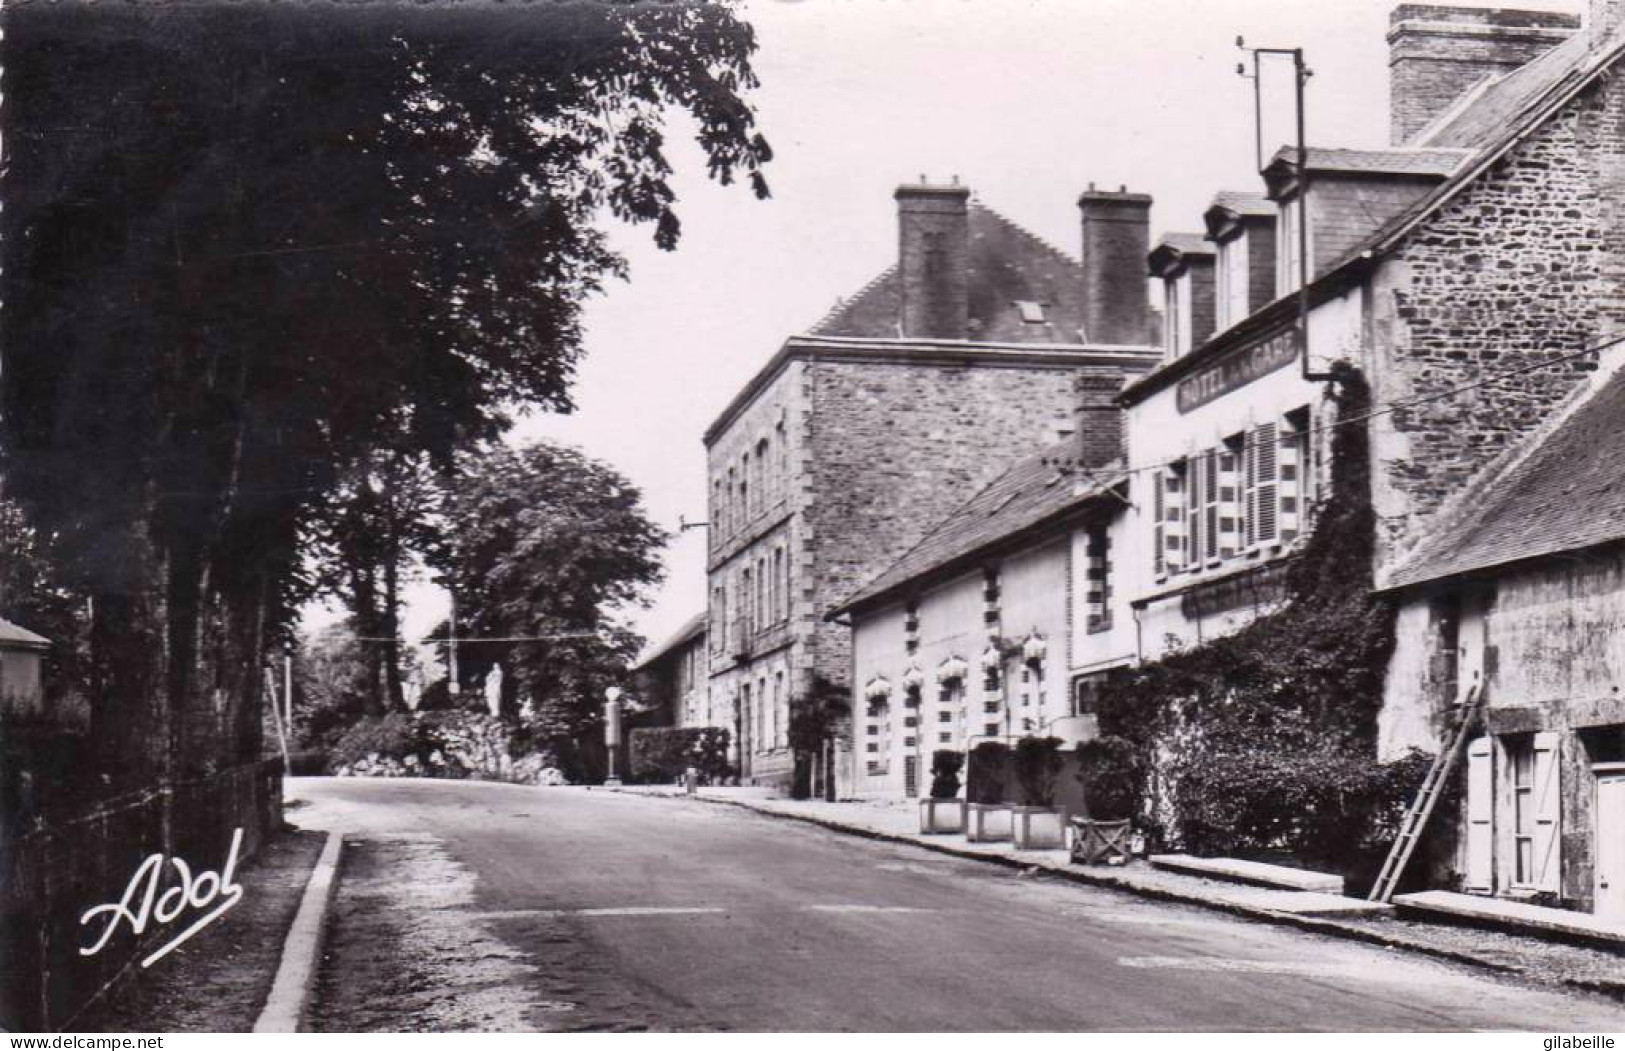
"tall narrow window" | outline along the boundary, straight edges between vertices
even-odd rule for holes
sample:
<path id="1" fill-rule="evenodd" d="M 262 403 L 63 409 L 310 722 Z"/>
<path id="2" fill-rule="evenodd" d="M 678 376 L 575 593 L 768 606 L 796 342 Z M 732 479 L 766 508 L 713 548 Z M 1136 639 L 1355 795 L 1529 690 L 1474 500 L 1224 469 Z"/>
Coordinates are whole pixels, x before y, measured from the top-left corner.
<path id="1" fill-rule="evenodd" d="M 1246 515 L 1249 547 L 1258 547 L 1276 542 L 1278 534 L 1278 487 L 1277 464 L 1278 443 L 1275 423 L 1267 423 L 1254 428 L 1248 432 L 1246 459 L 1247 488 Z"/>
<path id="2" fill-rule="evenodd" d="M 1302 199 L 1296 197 L 1289 201 L 1282 202 L 1279 207 L 1277 257 L 1277 293 L 1283 295 L 1296 291 L 1300 282 L 1300 261 L 1301 257 L 1297 225 L 1302 221 Z"/>
<path id="3" fill-rule="evenodd" d="M 739 475 L 739 511 L 741 515 L 741 522 L 748 522 L 754 510 L 754 506 L 751 502 L 751 490 L 750 479 L 752 467 L 749 453 L 747 452 L 742 456 Z"/>
<path id="4" fill-rule="evenodd" d="M 1184 569 L 1185 539 L 1185 519 L 1184 496 L 1187 479 L 1187 465 L 1184 460 L 1171 465 L 1165 476 L 1165 535 L 1166 563 L 1168 572 L 1173 573 Z"/>
<path id="5" fill-rule="evenodd" d="M 1211 562 L 1218 560 L 1220 545 L 1220 495 L 1221 483 L 1219 472 L 1220 453 L 1211 449 L 1201 456 L 1203 499 L 1203 552 L 1205 559 Z"/>
<path id="6" fill-rule="evenodd" d="M 1190 571 L 1199 570 L 1202 560 L 1202 528 L 1203 522 L 1202 499 L 1204 457 L 1198 455 L 1186 460 L 1185 522 L 1186 526 L 1185 545 L 1182 559 L 1184 567 Z"/>
<path id="7" fill-rule="evenodd" d="M 739 640 L 742 644 L 754 632 L 754 599 L 753 574 L 751 568 L 745 568 L 742 572 L 740 590 L 740 627 Z"/>
<path id="8" fill-rule="evenodd" d="M 1239 434 L 1227 439 L 1218 454 L 1218 510 L 1219 558 L 1224 559 L 1234 558 L 1242 547 L 1243 515 L 1241 470 L 1245 447 L 1244 436 Z"/>
<path id="9" fill-rule="evenodd" d="M 756 495 L 759 507 L 765 509 L 771 501 L 771 495 L 768 476 L 769 468 L 769 456 L 768 439 L 764 437 L 758 441 L 754 461 L 757 479 L 756 486 Z"/>
<path id="10" fill-rule="evenodd" d="M 765 555 L 757 561 L 756 578 L 757 597 L 754 629 L 758 632 L 762 631 L 771 621 L 771 609 L 768 603 L 767 590 L 769 582 Z"/>
<path id="11" fill-rule="evenodd" d="M 1219 246 L 1216 270 L 1217 290 L 1216 305 L 1219 316 L 1219 330 L 1230 327 L 1247 317 L 1250 311 L 1249 292 L 1250 263 L 1247 233 L 1242 232 Z"/>
<path id="12" fill-rule="evenodd" d="M 1186 322 L 1186 315 L 1182 312 L 1178 279 L 1168 278 L 1163 280 L 1164 298 L 1164 339 L 1165 349 L 1169 358 L 1178 357 L 1183 351 L 1184 341 L 1183 332 Z"/>
<path id="13" fill-rule="evenodd" d="M 1112 592 L 1110 546 L 1110 537 L 1106 524 L 1101 524 L 1090 527 L 1086 535 L 1086 582 L 1085 593 L 1087 617 L 1086 628 L 1090 631 L 1106 630 L 1111 624 L 1111 602 Z"/>
<path id="14" fill-rule="evenodd" d="M 1280 540 L 1283 545 L 1292 545 L 1308 527 L 1305 476 L 1309 461 L 1310 420 L 1308 407 L 1304 407 L 1287 414 L 1280 437 L 1279 488 L 1279 524 Z"/>

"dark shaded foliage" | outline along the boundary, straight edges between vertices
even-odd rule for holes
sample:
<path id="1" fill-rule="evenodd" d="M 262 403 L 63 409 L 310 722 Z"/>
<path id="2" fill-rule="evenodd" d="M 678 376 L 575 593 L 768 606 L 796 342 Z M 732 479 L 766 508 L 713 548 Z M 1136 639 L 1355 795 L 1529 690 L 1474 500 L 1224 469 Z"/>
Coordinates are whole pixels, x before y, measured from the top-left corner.
<path id="1" fill-rule="evenodd" d="M 1064 761 L 1060 751 L 1061 740 L 1054 737 L 1026 737 L 1019 740 L 1014 748 L 1013 763 L 1016 780 L 1020 790 L 1021 804 L 1027 806 L 1050 807 L 1054 805 L 1057 779 Z"/>
<path id="2" fill-rule="evenodd" d="M 711 727 L 660 727 L 634 729 L 630 736 L 631 773 L 634 780 L 646 783 L 671 783 L 681 778 L 689 767 L 695 768 L 703 784 L 721 784 L 731 775 L 731 769 L 727 760 L 730 733 L 726 729 Z"/>
<path id="3" fill-rule="evenodd" d="M 966 774 L 967 802 L 985 805 L 997 805 L 1005 802 L 1005 793 L 1011 767 L 1011 749 L 1005 743 L 998 741 L 982 741 L 969 752 Z"/>
<path id="4" fill-rule="evenodd" d="M 950 799 L 956 796 L 960 787 L 960 772 L 964 764 L 965 758 L 964 754 L 956 750 L 936 750 L 932 755 L 930 797 L 938 799 Z"/>

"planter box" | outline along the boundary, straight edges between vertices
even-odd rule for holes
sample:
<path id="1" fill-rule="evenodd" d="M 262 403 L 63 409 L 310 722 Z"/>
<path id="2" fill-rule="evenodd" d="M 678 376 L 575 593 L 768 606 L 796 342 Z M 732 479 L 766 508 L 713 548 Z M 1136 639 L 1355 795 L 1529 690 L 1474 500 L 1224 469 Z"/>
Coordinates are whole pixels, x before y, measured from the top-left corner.
<path id="1" fill-rule="evenodd" d="M 1062 849 L 1065 845 L 1064 827 L 1065 823 L 1063 815 L 1049 808 L 1016 806 L 1011 808 L 1012 820 L 1012 838 L 1017 850 L 1035 850 Z"/>
<path id="2" fill-rule="evenodd" d="M 944 799 L 920 798 L 920 830 L 922 834 L 939 834 L 962 833 L 965 828 L 965 801 L 956 798 Z"/>
<path id="3" fill-rule="evenodd" d="M 1006 804 L 973 804 L 967 804 L 966 839 L 971 842 L 988 842 L 1009 841 L 1012 837 L 1012 815 L 1010 806 Z"/>

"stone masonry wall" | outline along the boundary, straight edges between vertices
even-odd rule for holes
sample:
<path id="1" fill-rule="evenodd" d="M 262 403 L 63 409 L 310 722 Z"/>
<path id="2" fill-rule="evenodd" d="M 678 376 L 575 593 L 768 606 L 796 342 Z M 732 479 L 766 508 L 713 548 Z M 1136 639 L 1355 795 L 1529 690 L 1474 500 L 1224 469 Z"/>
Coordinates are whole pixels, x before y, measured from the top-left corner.
<path id="1" fill-rule="evenodd" d="M 801 582 L 812 640 L 811 669 L 837 683 L 850 686 L 850 628 L 821 621 L 823 614 L 890 566 L 933 526 L 999 474 L 1014 459 L 1057 439 L 1057 429 L 1076 419 L 1077 375 L 1071 369 L 817 362 L 808 366 L 810 462 L 803 484 L 809 488 L 801 545 L 816 556 Z"/>
<path id="2" fill-rule="evenodd" d="M 1590 357 L 1534 371 L 1454 395 L 1447 392 L 1497 374 L 1563 356 L 1599 341 L 1623 316 L 1620 286 L 1625 273 L 1625 163 L 1625 93 L 1617 83 L 1591 89 L 1521 144 L 1410 238 L 1373 282 L 1371 339 L 1378 405 L 1436 396 L 1437 401 L 1406 407 L 1374 420 L 1376 508 L 1384 526 L 1379 542 L 1379 567 L 1389 564 L 1421 535 L 1431 514 L 1495 458 L 1536 427 L 1597 363 Z"/>

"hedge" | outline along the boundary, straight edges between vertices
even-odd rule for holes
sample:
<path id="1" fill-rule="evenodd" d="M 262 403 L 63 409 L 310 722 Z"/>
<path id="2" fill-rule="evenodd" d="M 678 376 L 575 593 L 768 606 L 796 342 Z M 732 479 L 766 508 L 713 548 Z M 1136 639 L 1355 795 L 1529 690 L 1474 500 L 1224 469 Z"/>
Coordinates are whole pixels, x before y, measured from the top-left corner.
<path id="1" fill-rule="evenodd" d="M 727 760 L 729 733 L 726 729 L 711 727 L 660 727 L 634 729 L 630 736 L 630 759 L 632 780 L 645 783 L 667 783 L 679 780 L 690 766 L 697 770 L 702 783 L 715 784 L 724 781 L 732 772 Z"/>

